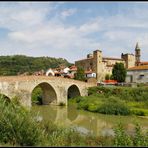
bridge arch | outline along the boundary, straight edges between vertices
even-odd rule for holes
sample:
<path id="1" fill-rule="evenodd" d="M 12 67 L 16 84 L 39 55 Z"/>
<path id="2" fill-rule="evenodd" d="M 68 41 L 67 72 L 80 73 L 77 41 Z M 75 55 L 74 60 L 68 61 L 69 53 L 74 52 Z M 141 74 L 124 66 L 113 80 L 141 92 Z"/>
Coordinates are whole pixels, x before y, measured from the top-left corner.
<path id="1" fill-rule="evenodd" d="M 80 89 L 77 87 L 79 86 L 77 86 L 75 84 L 71 85 L 68 89 L 67 93 L 67 97 L 68 99 L 73 98 L 79 96 L 81 96 Z"/>
<path id="2" fill-rule="evenodd" d="M 42 91 L 42 103 L 43 105 L 52 104 L 56 104 L 57 100 L 57 94 L 53 86 L 46 82 L 42 82 L 38 84 L 32 89 L 31 94 L 32 94 L 34 90 L 38 87 L 40 87 Z"/>

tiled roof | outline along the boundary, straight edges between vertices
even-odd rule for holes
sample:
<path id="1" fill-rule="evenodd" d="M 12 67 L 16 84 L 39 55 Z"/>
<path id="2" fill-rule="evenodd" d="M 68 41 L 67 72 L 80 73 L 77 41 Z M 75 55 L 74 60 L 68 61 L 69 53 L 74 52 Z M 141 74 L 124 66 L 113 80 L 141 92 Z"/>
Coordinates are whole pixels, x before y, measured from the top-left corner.
<path id="1" fill-rule="evenodd" d="M 140 62 L 140 65 L 148 65 L 148 62 Z"/>
<path id="2" fill-rule="evenodd" d="M 76 71 L 77 69 L 78 68 L 74 65 L 70 67 L 70 71 Z"/>
<path id="3" fill-rule="evenodd" d="M 105 83 L 109 83 L 116 84 L 117 82 L 117 80 L 106 80 L 102 81 Z"/>
<path id="4" fill-rule="evenodd" d="M 148 70 L 148 65 L 139 65 L 141 66 L 137 66 L 129 68 L 128 70 Z"/>

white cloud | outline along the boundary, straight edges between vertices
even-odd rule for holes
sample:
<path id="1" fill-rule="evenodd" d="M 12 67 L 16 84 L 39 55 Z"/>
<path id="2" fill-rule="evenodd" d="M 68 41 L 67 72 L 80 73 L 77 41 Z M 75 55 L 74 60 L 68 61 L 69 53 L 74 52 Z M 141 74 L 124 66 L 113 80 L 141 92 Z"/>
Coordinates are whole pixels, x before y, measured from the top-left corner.
<path id="1" fill-rule="evenodd" d="M 65 19 L 65 18 L 74 14 L 77 12 L 77 9 L 68 9 L 61 12 L 61 17 Z"/>
<path id="2" fill-rule="evenodd" d="M 62 57 L 68 59 L 71 63 L 81 58 L 85 58 L 87 53 L 92 51 L 98 49 L 102 48 L 103 54 L 105 56 L 110 54 L 110 56 L 117 56 L 121 53 L 130 50 L 130 52 L 134 52 L 135 45 L 138 40 L 143 50 L 147 55 L 148 39 L 148 34 L 145 30 L 140 33 L 135 29 L 140 28 L 146 29 L 148 25 L 147 19 L 141 19 L 129 18 L 128 15 L 118 14 L 107 18 L 103 18 L 103 16 L 98 16 L 95 18 L 88 18 L 88 20 L 76 26 L 74 25 L 64 24 L 60 18 L 66 19 L 73 14 L 77 13 L 78 9 L 71 9 L 73 8 L 62 10 L 57 12 L 56 13 L 56 8 L 52 9 L 52 7 L 48 6 L 39 7 L 39 4 L 35 7 L 33 3 L 29 3 L 24 7 L 22 2 L 20 7 L 1 7 L 0 12 L 0 27 L 6 28 L 10 30 L 8 34 L 8 38 L 7 42 L 1 43 L 0 51 L 3 47 L 4 48 L 8 49 L 2 52 L 5 53 L 13 53 L 12 48 L 15 49 L 14 53 L 18 52 L 21 53 L 21 48 L 23 54 L 31 54 L 34 56 L 39 56 L 43 55 L 48 56 Z M 49 14 L 55 14 L 49 18 Z M 90 36 L 95 33 L 95 37 Z M 142 56 L 146 59 L 146 55 L 146 54 Z M 132 28 L 130 32 L 128 28 Z M 60 11 L 61 13 L 59 16 L 59 12 Z"/>

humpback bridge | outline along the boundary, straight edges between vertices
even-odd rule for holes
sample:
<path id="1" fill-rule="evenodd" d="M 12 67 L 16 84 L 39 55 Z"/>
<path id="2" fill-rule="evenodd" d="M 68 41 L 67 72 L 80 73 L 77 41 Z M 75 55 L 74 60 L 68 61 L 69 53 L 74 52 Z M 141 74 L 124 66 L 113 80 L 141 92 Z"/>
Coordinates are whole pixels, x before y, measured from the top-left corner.
<path id="1" fill-rule="evenodd" d="M 76 80 L 65 78 L 57 77 L 37 76 L 2 76 L 4 77 L 0 77 L 0 94 L 2 94 L 8 97 L 10 100 L 15 97 L 19 98 L 20 103 L 24 106 L 31 107 L 32 102 L 31 101 L 31 96 L 34 89 L 38 86 L 40 86 L 43 92 L 42 100 L 43 104 L 50 104 L 59 105 L 61 102 L 67 105 L 67 101 L 69 97 L 70 98 L 77 96 L 87 96 L 87 88 L 89 87 L 96 86 L 96 84 L 84 82 Z"/>

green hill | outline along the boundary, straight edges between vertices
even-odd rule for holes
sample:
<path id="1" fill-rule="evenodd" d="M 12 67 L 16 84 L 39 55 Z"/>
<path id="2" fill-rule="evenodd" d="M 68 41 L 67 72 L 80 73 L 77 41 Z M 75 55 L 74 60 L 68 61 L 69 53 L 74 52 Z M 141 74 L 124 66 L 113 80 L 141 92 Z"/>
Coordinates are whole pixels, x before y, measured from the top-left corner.
<path id="1" fill-rule="evenodd" d="M 67 61 L 68 60 L 62 58 L 44 57 L 30 57 L 23 55 L 14 55 L 12 56 L 0 56 L 0 74 L 1 76 L 8 75 L 17 75 L 18 73 L 21 74 L 25 72 L 29 72 L 31 74 L 36 71 L 44 70 L 45 71 L 49 68 L 55 68 L 60 66 L 61 65 L 68 66 L 73 65 Z"/>

